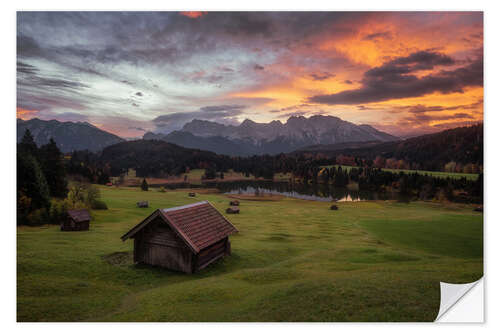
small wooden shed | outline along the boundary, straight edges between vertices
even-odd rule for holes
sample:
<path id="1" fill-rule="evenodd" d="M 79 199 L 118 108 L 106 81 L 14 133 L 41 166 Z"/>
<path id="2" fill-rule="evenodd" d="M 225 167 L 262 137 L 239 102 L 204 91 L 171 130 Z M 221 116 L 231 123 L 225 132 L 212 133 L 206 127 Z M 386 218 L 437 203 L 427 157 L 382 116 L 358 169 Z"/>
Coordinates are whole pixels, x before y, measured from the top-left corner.
<path id="1" fill-rule="evenodd" d="M 158 209 L 120 238 L 124 241 L 130 238 L 134 238 L 134 262 L 149 264 L 187 273 L 193 273 L 202 269 L 225 255 L 229 255 L 231 251 L 229 236 L 239 231 L 220 213 L 207 201 L 166 209 Z"/>
<path id="2" fill-rule="evenodd" d="M 67 218 L 61 223 L 61 231 L 80 231 L 89 230 L 89 225 L 91 217 L 87 209 L 79 209 L 77 210 L 68 210 L 67 214 Z"/>
<path id="3" fill-rule="evenodd" d="M 238 207 L 231 206 L 226 209 L 226 213 L 229 214 L 239 214 L 240 211 Z"/>

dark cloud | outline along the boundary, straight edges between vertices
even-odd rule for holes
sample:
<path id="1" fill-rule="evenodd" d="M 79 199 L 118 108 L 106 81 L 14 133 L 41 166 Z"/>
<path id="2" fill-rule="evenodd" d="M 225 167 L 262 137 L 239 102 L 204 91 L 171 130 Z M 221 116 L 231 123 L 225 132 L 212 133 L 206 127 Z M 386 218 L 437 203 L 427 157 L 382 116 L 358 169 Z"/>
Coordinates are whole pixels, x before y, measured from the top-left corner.
<path id="1" fill-rule="evenodd" d="M 280 109 L 270 110 L 269 112 L 273 113 L 288 112 L 286 111 L 300 110 L 306 108 L 308 108 L 313 106 L 315 105 L 304 103 L 301 104 L 284 107 Z"/>
<path id="2" fill-rule="evenodd" d="M 64 78 L 53 75 L 43 75 L 38 68 L 25 62 L 17 61 L 17 74 L 18 72 L 17 80 L 18 84 L 24 88 L 28 87 L 32 87 L 48 89 L 54 88 L 55 89 L 76 89 L 89 88 L 89 86 L 76 80 L 72 80 L 69 78 Z"/>
<path id="3" fill-rule="evenodd" d="M 42 55 L 43 53 L 42 49 L 40 47 L 34 38 L 28 36 L 22 35 L 18 35 L 17 38 L 17 55 L 19 56 L 34 57 L 38 57 Z"/>
<path id="4" fill-rule="evenodd" d="M 462 105 L 448 106 L 438 106 L 440 105 L 432 106 L 428 106 L 420 104 L 408 106 L 399 106 L 395 107 L 392 113 L 408 112 L 414 114 L 433 112 L 449 111 L 458 110 L 477 110 L 478 108 L 482 108 L 483 104 L 483 100 L 481 99 L 474 103 Z"/>
<path id="5" fill-rule="evenodd" d="M 458 113 L 446 115 L 431 115 L 427 114 L 417 113 L 418 114 L 413 114 L 403 118 L 405 121 L 414 125 L 417 124 L 429 124 L 430 122 L 439 121 L 453 120 L 460 119 L 475 119 L 472 115 L 464 113 Z"/>
<path id="6" fill-rule="evenodd" d="M 229 124 L 234 124 L 238 122 L 235 117 L 242 114 L 243 110 L 247 106 L 239 105 L 217 105 L 213 106 L 209 106 L 201 107 L 198 111 L 186 112 L 176 112 L 156 117 L 153 122 L 159 132 L 167 133 L 172 131 L 181 129 L 184 124 L 193 120 L 194 119 L 215 121 L 220 123 Z"/>
<path id="7" fill-rule="evenodd" d="M 310 74 L 311 78 L 316 81 L 322 81 L 336 76 L 337 75 L 327 72 L 323 72 L 321 73 L 316 73 Z"/>
<path id="8" fill-rule="evenodd" d="M 27 74 L 36 74 L 38 71 L 38 69 L 34 66 L 21 62 L 18 61 L 17 64 L 17 72 Z"/>
<path id="9" fill-rule="evenodd" d="M 23 84 L 28 85 L 39 87 L 55 88 L 60 89 L 62 88 L 73 89 L 89 88 L 89 86 L 83 83 L 77 81 L 73 81 L 60 78 L 55 78 L 35 76 L 31 76 L 28 82 L 23 82 Z"/>
<path id="10" fill-rule="evenodd" d="M 134 95 L 142 97 L 143 96 L 142 92 L 136 92 L 136 94 Z"/>
<path id="11" fill-rule="evenodd" d="M 225 31 L 232 34 L 255 35 L 270 37 L 273 33 L 273 21 L 266 18 L 265 15 L 256 15 L 253 13 L 240 12 L 236 13 L 225 13 L 227 14 L 219 13 L 213 13 L 220 18 L 224 18 L 226 22 Z"/>
<path id="12" fill-rule="evenodd" d="M 205 78 L 208 83 L 217 83 L 223 80 L 224 78 L 223 76 L 219 75 L 208 75 L 210 76 L 206 76 Z"/>
<path id="13" fill-rule="evenodd" d="M 200 111 L 205 112 L 211 113 L 232 112 L 238 112 L 242 110 L 247 107 L 244 105 L 217 105 L 215 106 L 205 106 L 200 108 Z"/>
<path id="14" fill-rule="evenodd" d="M 129 126 L 128 129 L 140 131 L 147 132 L 147 130 L 140 127 L 137 127 Z"/>
<path id="15" fill-rule="evenodd" d="M 24 57 L 64 58 L 69 56 L 102 63 L 116 63 L 124 61 L 137 65 L 146 63 L 163 64 L 187 59 L 200 54 L 218 50 L 221 46 L 233 43 L 253 49 L 262 48 L 262 44 L 274 42 L 279 35 L 281 43 L 288 45 L 299 42 L 300 38 L 312 35 L 337 20 L 342 21 L 354 16 L 360 17 L 366 14 L 306 12 L 213 12 L 196 19 L 191 19 L 176 12 L 17 12 L 18 40 L 18 55 Z M 78 36 L 78 42 L 68 36 Z M 53 35 L 58 35 L 58 39 L 54 39 Z"/>
<path id="16" fill-rule="evenodd" d="M 335 94 L 314 96 L 309 98 L 310 102 L 333 105 L 340 104 L 350 104 L 369 103 L 402 98 L 417 97 L 436 92 L 445 93 L 463 92 L 464 87 L 483 85 L 483 60 L 482 56 L 458 68 L 451 70 L 442 70 L 418 78 L 414 73 L 421 70 L 428 70 L 433 69 L 437 66 L 447 66 L 455 64 L 455 61 L 446 55 L 433 52 L 422 51 L 414 53 L 407 57 L 403 57 L 392 60 L 379 67 L 373 68 L 364 73 L 361 89 L 347 90 Z"/>
<path id="17" fill-rule="evenodd" d="M 389 31 L 383 31 L 385 32 L 381 32 L 369 34 L 364 36 L 363 39 L 363 40 L 367 40 L 386 39 L 392 39 L 392 33 Z"/>
<path id="18" fill-rule="evenodd" d="M 265 69 L 264 66 L 258 65 L 260 64 L 255 64 L 254 66 L 254 70 L 263 70 Z"/>
<path id="19" fill-rule="evenodd" d="M 407 57 L 400 57 L 388 62 L 381 66 L 369 70 L 364 74 L 365 78 L 373 78 L 390 77 L 412 73 L 421 70 L 428 70 L 432 69 L 436 66 L 449 66 L 455 64 L 455 61 L 450 57 L 444 54 L 433 52 L 421 51 L 412 54 Z"/>
<path id="20" fill-rule="evenodd" d="M 344 83 L 347 84 L 352 84 L 354 83 L 350 80 L 345 80 Z"/>

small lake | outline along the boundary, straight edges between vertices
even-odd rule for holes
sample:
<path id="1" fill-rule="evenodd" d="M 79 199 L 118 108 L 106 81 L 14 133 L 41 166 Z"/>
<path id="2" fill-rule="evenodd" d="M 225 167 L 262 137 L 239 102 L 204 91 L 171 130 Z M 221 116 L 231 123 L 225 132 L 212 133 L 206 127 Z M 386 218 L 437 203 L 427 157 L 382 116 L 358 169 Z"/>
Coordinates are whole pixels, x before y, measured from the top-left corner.
<path id="1" fill-rule="evenodd" d="M 350 201 L 383 200 L 391 200 L 398 199 L 397 193 L 380 193 L 369 191 L 349 190 L 345 188 L 340 188 L 325 184 L 306 184 L 286 182 L 260 181 L 226 181 L 224 182 L 206 182 L 202 185 L 178 184 L 169 184 L 157 185 L 153 187 L 163 186 L 170 189 L 185 188 L 217 188 L 221 193 L 230 194 L 237 194 L 261 196 L 262 195 L 281 195 L 298 199 L 318 201 L 339 201 L 337 202 Z"/>

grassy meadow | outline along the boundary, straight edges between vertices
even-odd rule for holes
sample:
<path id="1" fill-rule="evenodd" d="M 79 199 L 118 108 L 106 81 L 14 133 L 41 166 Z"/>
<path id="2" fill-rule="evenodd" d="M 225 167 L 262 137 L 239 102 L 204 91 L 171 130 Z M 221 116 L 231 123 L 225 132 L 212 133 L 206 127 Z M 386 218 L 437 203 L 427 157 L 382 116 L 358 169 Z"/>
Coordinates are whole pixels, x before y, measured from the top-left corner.
<path id="1" fill-rule="evenodd" d="M 17 321 L 433 321 L 438 313 L 440 300 L 439 282 L 466 283 L 479 279 L 483 273 L 483 214 L 472 211 L 472 206 L 423 202 L 402 203 L 377 201 L 338 203 L 339 211 L 329 211 L 329 203 L 285 198 L 278 200 L 241 200 L 241 214 L 227 216 L 240 232 L 231 237 L 232 254 L 197 274 L 189 275 L 132 263 L 133 241 L 122 242 L 119 237 L 155 209 L 177 206 L 207 199 L 223 213 L 230 199 L 222 194 L 199 190 L 196 198 L 189 198 L 186 191 L 179 190 L 162 193 L 154 189 L 144 193 L 137 188 L 101 188 L 102 199 L 108 204 L 109 210 L 92 212 L 94 218 L 88 232 L 60 232 L 58 226 L 17 227 Z M 140 200 L 148 200 L 151 208 L 141 209 L 134 204 Z"/>

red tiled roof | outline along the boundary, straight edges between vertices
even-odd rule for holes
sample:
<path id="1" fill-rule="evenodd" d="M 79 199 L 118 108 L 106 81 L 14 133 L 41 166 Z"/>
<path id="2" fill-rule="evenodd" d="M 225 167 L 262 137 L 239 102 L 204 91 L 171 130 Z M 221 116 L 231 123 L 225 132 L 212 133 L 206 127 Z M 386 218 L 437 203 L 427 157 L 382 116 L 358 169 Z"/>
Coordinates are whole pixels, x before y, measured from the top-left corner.
<path id="1" fill-rule="evenodd" d="M 77 222 L 90 221 L 90 215 L 87 209 L 79 209 L 77 210 L 68 210 L 67 212 L 70 217 L 75 221 Z"/>
<path id="2" fill-rule="evenodd" d="M 146 219 L 123 236 L 122 241 L 132 236 L 146 225 L 154 219 L 152 217 L 158 213 L 187 244 L 196 253 L 224 238 L 238 231 L 232 224 L 207 201 L 198 202 L 198 203 L 172 208 L 159 210 Z"/>

